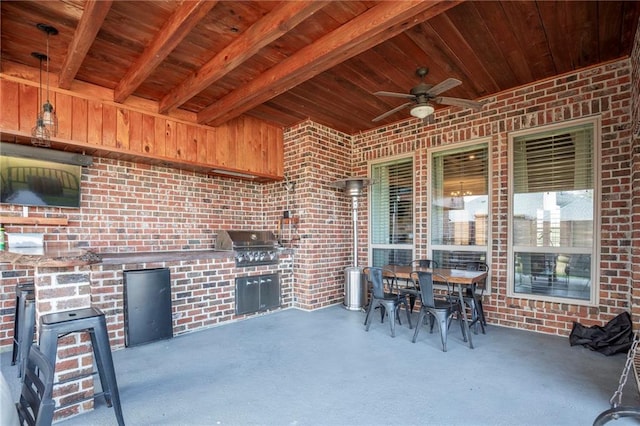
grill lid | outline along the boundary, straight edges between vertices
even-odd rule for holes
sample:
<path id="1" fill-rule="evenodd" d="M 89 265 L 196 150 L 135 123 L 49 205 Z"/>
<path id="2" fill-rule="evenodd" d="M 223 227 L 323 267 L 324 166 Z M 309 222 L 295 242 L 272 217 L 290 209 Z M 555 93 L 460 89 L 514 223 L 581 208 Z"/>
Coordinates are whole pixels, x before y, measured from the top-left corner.
<path id="1" fill-rule="evenodd" d="M 231 250 L 261 248 L 275 248 L 279 245 L 276 238 L 272 231 L 230 230 L 218 230 L 215 246 L 215 249 L 220 250 Z"/>

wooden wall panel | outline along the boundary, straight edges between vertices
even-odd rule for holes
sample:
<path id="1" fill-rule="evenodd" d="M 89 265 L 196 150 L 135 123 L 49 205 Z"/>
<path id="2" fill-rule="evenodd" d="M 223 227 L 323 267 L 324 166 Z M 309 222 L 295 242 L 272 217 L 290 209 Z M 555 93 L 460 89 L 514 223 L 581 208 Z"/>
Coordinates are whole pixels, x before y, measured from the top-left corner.
<path id="1" fill-rule="evenodd" d="M 129 134 L 130 136 L 128 149 L 131 151 L 138 152 L 142 153 L 142 113 L 135 111 L 129 111 Z"/>
<path id="2" fill-rule="evenodd" d="M 54 106 L 58 117 L 58 130 L 57 137 L 63 139 L 72 139 L 73 109 L 73 97 L 64 93 L 58 93 L 55 98 L 56 102 Z"/>
<path id="3" fill-rule="evenodd" d="M 129 118 L 130 110 L 122 108 L 116 108 L 116 148 L 128 150 L 129 146 L 130 133 Z"/>
<path id="4" fill-rule="evenodd" d="M 52 91 L 49 96 L 59 118 L 57 139 L 73 141 L 77 145 L 87 144 L 87 148 L 97 147 L 125 154 L 151 156 L 202 168 L 225 168 L 278 178 L 283 176 L 283 134 L 282 129 L 251 117 L 241 117 L 216 128 L 211 128 L 150 114 L 134 109 L 96 99 L 90 99 L 67 92 Z M 6 132 L 17 131 L 22 135 L 31 133 L 39 109 L 38 86 L 7 80 L 3 78 L 0 82 L 0 99 L 2 106 L 0 117 L 0 129 Z"/>
<path id="5" fill-rule="evenodd" d="M 19 102 L 20 97 L 19 94 L 20 89 L 19 84 L 2 79 L 0 79 L 0 105 L 2 106 L 2 110 L 0 113 L 0 127 L 11 129 L 19 129 L 19 119 L 20 115 Z"/>
<path id="6" fill-rule="evenodd" d="M 88 139 L 88 101 L 85 99 L 74 97 L 72 99 L 72 116 L 71 139 L 73 140 L 84 141 Z"/>
<path id="7" fill-rule="evenodd" d="M 117 137 L 116 131 L 117 127 L 117 111 L 116 107 L 112 105 L 104 104 L 102 114 L 103 119 L 102 128 L 102 146 L 107 147 L 116 147 Z"/>
<path id="8" fill-rule="evenodd" d="M 216 149 L 217 139 L 217 128 L 212 128 L 214 129 L 208 130 L 207 129 L 205 142 L 206 146 L 206 158 L 201 160 L 209 164 L 219 164 L 215 160 Z"/>
<path id="9" fill-rule="evenodd" d="M 175 123 L 176 137 L 176 147 L 175 151 L 168 156 L 184 160 L 188 159 L 187 158 L 187 153 L 188 149 L 186 140 L 187 141 L 188 137 L 187 128 L 186 124 L 179 122 Z"/>
<path id="10" fill-rule="evenodd" d="M 146 154 L 153 154 L 155 149 L 154 144 L 156 138 L 155 135 L 155 120 L 153 116 L 147 115 L 142 115 L 142 142 L 141 151 Z"/>
<path id="11" fill-rule="evenodd" d="M 103 144 L 103 105 L 100 101 L 90 100 L 87 103 L 87 143 L 98 146 Z"/>
<path id="12" fill-rule="evenodd" d="M 197 128 L 198 134 L 198 141 L 196 161 L 199 163 L 206 163 L 207 153 L 207 133 L 210 133 L 207 129 L 200 127 Z"/>
<path id="13" fill-rule="evenodd" d="M 19 130 L 26 133 L 30 134 L 35 124 L 38 107 L 38 88 L 24 85 L 20 85 L 19 94 Z"/>
<path id="14" fill-rule="evenodd" d="M 177 141 L 176 122 L 172 120 L 167 119 L 165 123 L 165 157 L 170 158 L 179 158 L 177 155 Z"/>
<path id="15" fill-rule="evenodd" d="M 218 138 L 214 147 L 214 164 L 217 164 L 221 166 L 228 167 L 232 167 L 232 162 L 230 158 L 232 154 L 231 144 L 234 138 L 232 134 L 231 130 L 229 126 L 222 126 L 217 128 L 217 132 Z"/>
<path id="16" fill-rule="evenodd" d="M 186 160 L 192 162 L 197 162 L 198 142 L 198 131 L 197 127 L 185 125 L 186 129 L 187 136 L 184 145 L 186 152 L 184 152 Z"/>
<path id="17" fill-rule="evenodd" d="M 166 119 L 159 117 L 154 117 L 154 142 L 152 151 L 149 153 L 161 157 L 165 157 L 165 141 L 167 132 L 166 127 Z"/>

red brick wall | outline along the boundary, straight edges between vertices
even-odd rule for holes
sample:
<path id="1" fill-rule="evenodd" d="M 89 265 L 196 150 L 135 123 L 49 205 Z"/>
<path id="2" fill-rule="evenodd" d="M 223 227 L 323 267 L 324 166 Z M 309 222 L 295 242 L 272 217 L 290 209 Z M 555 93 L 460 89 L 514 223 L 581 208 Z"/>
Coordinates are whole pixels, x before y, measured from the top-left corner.
<path id="1" fill-rule="evenodd" d="M 631 266 L 631 131 L 631 65 L 628 59 L 572 73 L 501 93 L 488 99 L 482 111 L 477 113 L 467 110 L 437 111 L 434 125 L 417 125 L 417 120 L 410 120 L 354 136 L 354 171 L 365 173 L 369 161 L 399 154 L 415 152 L 417 193 L 416 206 L 416 246 L 418 255 L 426 253 L 428 237 L 425 186 L 427 176 L 426 161 L 430 148 L 450 145 L 486 137 L 491 139 L 491 197 L 492 225 L 490 239 L 492 243 L 491 285 L 493 292 L 484 305 L 491 323 L 555 334 L 568 335 L 574 320 L 587 324 L 602 324 L 623 310 L 630 310 Z M 578 306 L 565 303 L 539 302 L 507 297 L 507 270 L 506 266 L 508 209 L 507 200 L 507 149 L 509 132 L 585 117 L 599 114 L 602 118 L 601 160 L 602 164 L 602 235 L 600 266 L 600 305 L 595 307 Z"/>
<path id="2" fill-rule="evenodd" d="M 233 259 L 209 259 L 144 263 L 128 263 L 120 265 L 92 265 L 91 270 L 91 299 L 92 305 L 102 310 L 107 318 L 111 344 L 113 348 L 123 347 L 125 342 L 124 329 L 124 300 L 123 271 L 128 270 L 160 268 L 168 268 L 171 276 L 171 292 L 174 335 L 184 334 L 198 329 L 214 326 L 224 322 L 244 318 L 248 315 L 235 315 L 235 278 L 251 275 L 261 275 L 280 272 L 281 307 L 292 307 L 292 277 L 289 267 L 288 257 L 285 255 L 280 265 L 267 265 L 245 268 L 236 268 Z"/>
<path id="3" fill-rule="evenodd" d="M 429 229 L 426 194 L 427 162 L 430 148 L 489 138 L 491 145 L 492 188 L 491 285 L 493 290 L 485 305 L 490 321 L 494 324 L 568 336 L 574 320 L 586 324 L 603 324 L 623 310 L 631 310 L 632 187 L 631 170 L 632 63 L 628 60 L 620 60 L 501 93 L 486 100 L 487 104 L 480 113 L 456 110 L 437 112 L 434 125 L 424 126 L 412 119 L 353 136 L 342 135 L 311 122 L 305 122 L 285 132 L 285 169 L 298 184 L 309 188 L 310 192 L 296 190 L 302 237 L 296 255 L 296 296 L 301 307 L 314 308 L 342 301 L 344 285 L 343 269 L 350 265 L 351 239 L 350 199 L 326 185 L 332 181 L 347 176 L 367 176 L 369 162 L 404 154 L 414 154 L 416 170 L 416 250 L 418 255 L 426 255 Z M 602 223 L 600 268 L 600 304 L 592 307 L 536 301 L 507 297 L 507 270 L 506 266 L 507 240 L 507 148 L 509 132 L 586 117 L 598 114 L 602 120 L 600 151 L 602 168 L 602 195 L 601 199 Z M 367 197 L 361 199 L 359 219 L 359 265 L 367 265 Z M 351 164 L 343 159 L 351 155 Z"/>
<path id="4" fill-rule="evenodd" d="M 352 240 L 351 199 L 335 188 L 331 187 L 331 183 L 351 175 L 350 164 L 351 138 L 334 130 L 309 122 L 304 122 L 285 131 L 284 147 L 286 175 L 295 185 L 292 213 L 300 219 L 298 230 L 300 240 L 295 244 L 296 248 L 294 267 L 294 293 L 297 306 L 306 309 L 312 309 L 343 302 L 344 268 L 351 265 Z"/>
<path id="5" fill-rule="evenodd" d="M 418 256 L 426 253 L 429 232 L 425 193 L 428 149 L 484 137 L 491 137 L 492 185 L 492 293 L 486 304 L 489 320 L 496 324 L 567 335 L 574 320 L 587 324 L 602 324 L 622 310 L 630 309 L 632 268 L 640 258 L 638 238 L 638 194 L 632 198 L 632 182 L 638 182 L 638 141 L 631 142 L 631 114 L 638 115 L 638 40 L 632 58 L 599 66 L 492 96 L 481 113 L 443 111 L 436 114 L 436 124 L 424 127 L 413 119 L 352 136 L 306 121 L 285 131 L 285 171 L 295 188 L 290 194 L 292 213 L 299 218 L 292 268 L 289 305 L 312 309 L 343 302 L 344 268 L 351 265 L 351 199 L 329 184 L 347 176 L 366 176 L 369 161 L 414 152 L 416 163 L 416 240 Z M 601 298 L 599 307 L 588 307 L 510 298 L 506 297 L 507 205 L 507 135 L 511 131 L 593 115 L 602 115 L 602 217 Z M 214 230 L 222 228 L 267 228 L 275 231 L 286 204 L 286 191 L 282 183 L 262 185 L 230 179 L 211 178 L 197 173 L 96 157 L 93 165 L 84 171 L 81 210 L 29 208 L 29 215 L 68 217 L 69 227 L 7 226 L 7 232 L 45 232 L 47 241 L 68 242 L 71 246 L 90 247 L 106 252 L 149 251 L 211 248 Z M 229 319 L 224 302 L 207 299 L 229 291 L 222 283 L 217 291 L 207 289 L 200 264 L 176 265 L 176 271 L 195 269 L 183 288 L 188 300 L 192 293 L 203 300 L 177 308 L 184 315 L 179 333 Z M 0 265 L 3 279 L 0 288 L 0 345 L 5 350 L 11 343 L 16 278 L 28 279 L 29 269 Z M 93 279 L 101 281 L 92 295 L 94 301 L 119 316 L 118 307 L 109 300 L 121 296 L 119 272 L 93 268 Z M 367 265 L 367 204 L 365 196 L 359 202 L 359 265 Z M 1 215 L 20 214 L 23 208 L 2 204 Z M 222 276 L 211 281 L 221 283 L 229 279 Z"/>
<path id="6" fill-rule="evenodd" d="M 214 178 L 192 172 L 96 157 L 93 165 L 83 170 L 81 209 L 67 209 L 28 207 L 29 216 L 67 217 L 69 226 L 19 226 L 4 224 L 7 232 L 43 232 L 47 243 L 67 244 L 71 247 L 89 247 L 99 252 L 119 252 L 212 249 L 214 242 L 214 232 L 219 229 L 263 229 L 276 230 L 275 212 L 276 200 L 273 189 L 280 185 L 262 185 L 234 179 Z M 0 348 L 7 349 L 12 343 L 16 284 L 33 278 L 31 269 L 0 264 L 2 279 L 0 286 Z M 121 277 L 103 280 L 96 278 L 100 283 L 92 289 L 92 301 L 106 307 L 105 300 L 122 299 Z M 193 329 L 195 323 L 210 325 L 212 320 L 201 320 L 197 309 L 192 309 L 195 319 L 181 320 L 177 332 Z M 216 302 L 210 302 L 210 316 L 216 321 L 230 318 Z M 122 305 L 108 310 L 107 315 L 110 322 L 121 325 Z M 22 207 L 0 204 L 0 215 L 22 215 Z M 208 278 L 218 285 L 221 278 Z M 291 297 L 287 296 L 286 306 L 290 306 Z M 189 264 L 182 269 L 198 268 Z M 210 264 L 211 269 L 218 269 L 218 265 Z M 109 318 L 110 314 L 118 315 L 118 318 Z"/>

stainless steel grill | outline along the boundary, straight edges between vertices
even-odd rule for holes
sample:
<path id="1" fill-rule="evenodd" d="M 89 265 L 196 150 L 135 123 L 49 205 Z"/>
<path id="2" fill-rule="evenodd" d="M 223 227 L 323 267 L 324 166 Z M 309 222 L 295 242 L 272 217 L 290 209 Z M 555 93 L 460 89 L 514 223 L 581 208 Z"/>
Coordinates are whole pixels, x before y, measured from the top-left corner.
<path id="1" fill-rule="evenodd" d="M 235 251 L 235 262 L 237 267 L 276 264 L 279 262 L 278 249 L 278 242 L 273 232 L 269 231 L 235 230 L 220 230 L 217 234 L 215 249 L 220 250 Z"/>

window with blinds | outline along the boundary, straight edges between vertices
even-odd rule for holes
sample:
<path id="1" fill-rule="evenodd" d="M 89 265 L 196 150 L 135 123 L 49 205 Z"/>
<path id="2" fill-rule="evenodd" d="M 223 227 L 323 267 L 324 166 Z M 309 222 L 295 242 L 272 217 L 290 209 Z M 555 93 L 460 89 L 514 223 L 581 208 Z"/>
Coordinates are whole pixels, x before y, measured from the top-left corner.
<path id="1" fill-rule="evenodd" d="M 371 257 L 374 266 L 383 266 L 387 264 L 409 264 L 413 257 L 413 220 L 414 216 L 413 199 L 413 158 L 406 158 L 378 164 L 371 165 L 371 175 L 373 183 L 370 189 L 370 241 Z"/>
<path id="2" fill-rule="evenodd" d="M 516 193 L 588 189 L 593 187 L 592 177 L 593 173 L 592 158 L 592 131 L 584 126 L 527 137 L 525 136 L 514 139 L 514 166 L 513 170 L 514 182 L 514 189 Z"/>
<path id="3" fill-rule="evenodd" d="M 487 262 L 487 257 L 489 205 L 488 201 L 489 177 L 488 143 L 481 143 L 452 149 L 434 151 L 431 155 L 431 172 L 430 223 L 431 234 L 430 239 L 431 257 L 444 267 L 452 267 L 470 261 Z"/>
<path id="4" fill-rule="evenodd" d="M 510 166 L 512 183 L 511 200 L 511 223 L 510 252 L 514 285 L 512 293 L 552 299 L 572 299 L 592 301 L 595 293 L 591 287 L 596 247 L 594 239 L 595 191 L 594 124 L 592 120 L 572 126 L 510 136 L 511 150 L 511 160 Z"/>

